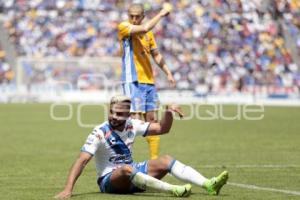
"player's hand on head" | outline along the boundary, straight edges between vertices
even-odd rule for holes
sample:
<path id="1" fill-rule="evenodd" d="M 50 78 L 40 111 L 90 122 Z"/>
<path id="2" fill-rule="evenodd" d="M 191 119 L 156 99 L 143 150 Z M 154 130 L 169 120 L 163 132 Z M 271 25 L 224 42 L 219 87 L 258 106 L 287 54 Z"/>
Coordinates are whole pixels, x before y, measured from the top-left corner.
<path id="1" fill-rule="evenodd" d="M 174 112 L 178 114 L 180 118 L 184 117 L 184 114 L 180 106 L 176 104 L 169 104 L 171 105 L 167 105 L 167 110 Z"/>
<path id="2" fill-rule="evenodd" d="M 54 198 L 57 199 L 67 199 L 71 197 L 72 195 L 72 193 L 68 191 L 65 191 L 65 190 L 57 194 Z"/>

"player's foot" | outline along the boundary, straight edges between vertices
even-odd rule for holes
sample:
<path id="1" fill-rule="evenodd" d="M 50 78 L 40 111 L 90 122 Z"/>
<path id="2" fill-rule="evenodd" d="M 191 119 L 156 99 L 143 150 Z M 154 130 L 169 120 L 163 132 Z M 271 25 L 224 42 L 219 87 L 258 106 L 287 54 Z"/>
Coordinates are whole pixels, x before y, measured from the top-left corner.
<path id="1" fill-rule="evenodd" d="M 172 194 L 177 197 L 187 197 L 191 194 L 191 190 L 192 186 L 190 184 L 186 184 L 186 185 L 179 186 L 175 186 L 173 190 L 172 189 Z"/>
<path id="2" fill-rule="evenodd" d="M 227 171 L 223 171 L 219 176 L 215 177 L 212 178 L 208 180 L 204 183 L 204 187 L 210 195 L 218 195 L 221 189 L 226 183 L 229 177 L 229 175 Z"/>

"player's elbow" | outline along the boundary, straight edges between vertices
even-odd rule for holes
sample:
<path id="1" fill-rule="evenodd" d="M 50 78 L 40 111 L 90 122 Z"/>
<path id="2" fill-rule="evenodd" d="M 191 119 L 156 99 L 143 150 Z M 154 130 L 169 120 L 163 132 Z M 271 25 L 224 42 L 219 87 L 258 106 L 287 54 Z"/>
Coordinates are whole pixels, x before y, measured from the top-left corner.
<path id="1" fill-rule="evenodd" d="M 78 164 L 79 163 L 81 164 L 79 165 L 86 166 L 91 159 L 92 157 L 91 155 L 85 152 L 81 152 L 77 160 Z"/>
<path id="2" fill-rule="evenodd" d="M 166 124 L 158 123 L 151 123 L 151 125 L 148 131 L 149 131 L 148 133 L 152 135 L 160 135 L 165 134 L 169 132 L 171 127 Z"/>
<path id="3" fill-rule="evenodd" d="M 170 126 L 161 126 L 160 128 L 160 132 L 161 134 L 165 134 L 169 133 L 169 132 L 171 128 Z"/>
<path id="4" fill-rule="evenodd" d="M 146 25 L 145 23 L 142 27 L 142 32 L 145 33 L 146 33 L 151 30 L 151 26 L 150 25 L 146 23 Z"/>

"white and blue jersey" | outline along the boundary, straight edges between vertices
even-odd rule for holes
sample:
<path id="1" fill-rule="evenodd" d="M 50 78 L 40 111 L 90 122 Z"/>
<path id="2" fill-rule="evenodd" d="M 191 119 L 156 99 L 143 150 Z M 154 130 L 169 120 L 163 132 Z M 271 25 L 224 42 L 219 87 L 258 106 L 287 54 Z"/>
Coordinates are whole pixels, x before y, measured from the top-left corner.
<path id="1" fill-rule="evenodd" d="M 98 178 L 102 177 L 115 169 L 119 166 L 125 164 L 132 164 L 133 162 L 131 152 L 132 147 L 134 140 L 136 136 L 146 136 L 148 127 L 149 127 L 150 123 L 142 121 L 137 119 L 133 119 L 129 118 L 126 122 L 125 127 L 123 131 L 117 131 L 112 129 L 107 121 L 96 127 L 94 129 L 91 134 L 87 137 L 86 143 L 82 146 L 81 151 L 89 153 L 95 157 L 95 161 L 97 173 Z"/>
<path id="2" fill-rule="evenodd" d="M 134 82 L 138 81 L 136 69 L 133 57 L 133 49 L 131 41 L 131 38 L 127 38 L 123 40 L 123 50 L 124 52 L 122 58 L 122 72 L 121 79 L 123 83 Z"/>

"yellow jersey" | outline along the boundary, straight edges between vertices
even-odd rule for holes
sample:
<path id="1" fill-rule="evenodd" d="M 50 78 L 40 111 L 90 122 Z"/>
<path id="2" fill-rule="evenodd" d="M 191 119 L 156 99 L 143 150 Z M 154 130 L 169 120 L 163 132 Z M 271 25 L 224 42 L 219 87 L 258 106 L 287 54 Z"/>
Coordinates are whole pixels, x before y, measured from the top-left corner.
<path id="1" fill-rule="evenodd" d="M 146 32 L 148 33 L 130 35 L 131 28 L 131 24 L 125 20 L 118 25 L 118 39 L 120 43 L 122 54 L 122 82 L 136 82 L 150 84 L 154 84 L 153 72 L 150 61 L 151 51 L 157 48 L 157 45 L 152 31 Z"/>

